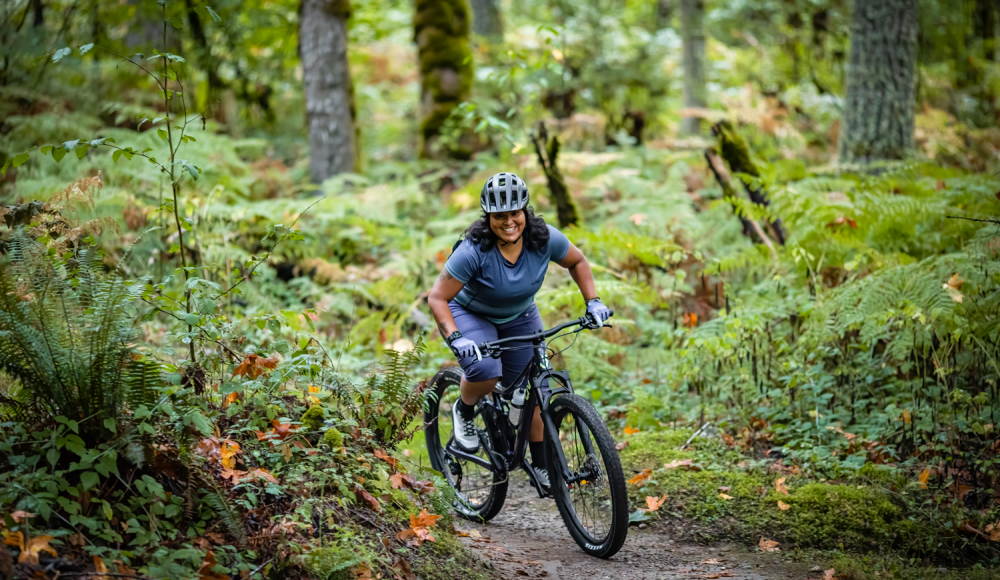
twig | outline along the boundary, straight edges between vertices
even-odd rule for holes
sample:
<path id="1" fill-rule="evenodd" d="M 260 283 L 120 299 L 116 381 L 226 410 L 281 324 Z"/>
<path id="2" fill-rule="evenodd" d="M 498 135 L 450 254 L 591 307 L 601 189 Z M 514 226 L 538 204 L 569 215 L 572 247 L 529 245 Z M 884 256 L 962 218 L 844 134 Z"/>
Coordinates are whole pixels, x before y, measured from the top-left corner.
<path id="1" fill-rule="evenodd" d="M 683 449 L 686 447 L 697 437 L 709 426 L 711 425 L 711 422 L 706 422 L 702 427 L 695 432 L 683 445 L 677 449 Z"/>
<path id="2" fill-rule="evenodd" d="M 325 194 L 324 196 L 312 203 L 299 214 L 288 228 L 289 231 L 280 237 L 260 260 L 252 266 L 250 270 L 235 284 L 228 289 L 213 298 L 217 300 L 227 295 L 237 287 L 252 276 L 253 273 L 260 264 L 266 261 L 275 248 L 291 233 L 292 229 L 300 218 L 304 215 L 314 206 L 326 198 Z"/>
<path id="3" fill-rule="evenodd" d="M 62 573 L 58 574 L 57 578 L 82 576 L 97 577 L 106 576 L 115 577 L 136 578 L 145 580 L 149 580 L 149 577 L 130 574 L 106 572 L 84 572 L 80 573 Z"/>
<path id="4" fill-rule="evenodd" d="M 960 219 L 969 221 L 991 223 L 996 225 L 1000 225 L 1000 220 L 988 219 L 981 219 L 964 217 L 960 216 L 955 216 L 947 215 L 944 217 L 951 219 Z"/>
<path id="5" fill-rule="evenodd" d="M 774 260 L 777 261 L 779 257 L 775 247 L 770 239 L 763 230 L 758 222 L 753 218 L 748 218 L 748 220 L 755 231 L 769 249 Z"/>
<path id="6" fill-rule="evenodd" d="M 273 557 L 262 564 L 252 571 L 246 576 L 251 577 L 256 573 L 272 562 L 274 559 Z"/>

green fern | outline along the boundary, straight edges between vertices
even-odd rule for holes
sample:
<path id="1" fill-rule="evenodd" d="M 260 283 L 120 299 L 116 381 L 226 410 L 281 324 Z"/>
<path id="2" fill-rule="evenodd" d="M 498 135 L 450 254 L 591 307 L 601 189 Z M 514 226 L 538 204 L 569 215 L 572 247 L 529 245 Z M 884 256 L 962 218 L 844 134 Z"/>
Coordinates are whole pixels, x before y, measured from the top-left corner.
<path id="1" fill-rule="evenodd" d="M 134 334 L 135 305 L 143 286 L 114 274 L 105 274 L 101 254 L 89 246 L 62 257 L 26 236 L 22 230 L 14 230 L 8 243 L 9 251 L 0 260 L 0 365 L 12 376 L 19 379 L 32 398 L 54 416 L 61 415 L 79 421 L 83 431 L 92 431 L 116 420 L 126 401 L 148 400 L 154 374 L 147 369 L 133 370 L 137 365 L 128 346 Z M 130 392 L 131 384 L 141 387 L 135 395 Z"/>

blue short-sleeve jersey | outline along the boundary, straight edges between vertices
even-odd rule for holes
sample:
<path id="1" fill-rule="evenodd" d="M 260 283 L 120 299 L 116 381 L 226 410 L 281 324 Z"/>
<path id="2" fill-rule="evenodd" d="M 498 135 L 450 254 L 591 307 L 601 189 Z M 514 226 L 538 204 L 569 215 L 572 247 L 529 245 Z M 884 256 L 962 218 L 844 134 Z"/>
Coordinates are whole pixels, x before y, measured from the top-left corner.
<path id="1" fill-rule="evenodd" d="M 569 252 L 570 241 L 557 229 L 548 224 L 549 243 L 536 252 L 528 251 L 524 245 L 518 259 L 512 263 L 504 257 L 497 246 L 483 252 L 478 245 L 466 239 L 455 250 L 444 266 L 452 277 L 466 284 L 455 298 L 456 302 L 496 324 L 501 324 L 514 319 L 532 305 L 534 297 L 543 284 L 549 261 L 560 262 Z"/>

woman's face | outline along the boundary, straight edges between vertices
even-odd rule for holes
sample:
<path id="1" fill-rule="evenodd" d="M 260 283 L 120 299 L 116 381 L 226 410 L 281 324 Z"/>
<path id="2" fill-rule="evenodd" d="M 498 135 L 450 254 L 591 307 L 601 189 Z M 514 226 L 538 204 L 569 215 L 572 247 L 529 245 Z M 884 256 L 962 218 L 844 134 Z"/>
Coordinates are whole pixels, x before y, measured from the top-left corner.
<path id="1" fill-rule="evenodd" d="M 490 213 L 490 226 L 495 235 L 501 240 L 505 242 L 512 243 L 518 240 L 521 236 L 526 222 L 524 210 L 514 210 L 516 211 Z"/>

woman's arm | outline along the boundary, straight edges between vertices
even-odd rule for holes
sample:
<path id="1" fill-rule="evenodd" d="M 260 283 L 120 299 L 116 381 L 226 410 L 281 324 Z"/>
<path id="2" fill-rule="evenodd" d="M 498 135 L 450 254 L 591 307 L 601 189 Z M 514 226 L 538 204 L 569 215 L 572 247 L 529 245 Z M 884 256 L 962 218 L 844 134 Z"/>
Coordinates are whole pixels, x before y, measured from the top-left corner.
<path id="1" fill-rule="evenodd" d="M 592 271 L 588 261 L 581 251 L 572 244 L 571 245 L 566 255 L 558 264 L 563 267 L 568 269 L 572 277 L 580 289 L 585 301 L 589 301 L 597 296 Z"/>
<path id="2" fill-rule="evenodd" d="M 456 331 L 457 327 L 448 304 L 464 287 L 464 283 L 456 279 L 448 272 L 447 268 L 443 268 L 439 276 L 435 282 L 428 296 L 428 304 L 437 323 L 437 327 L 442 337 L 446 339 L 449 335 Z"/>

